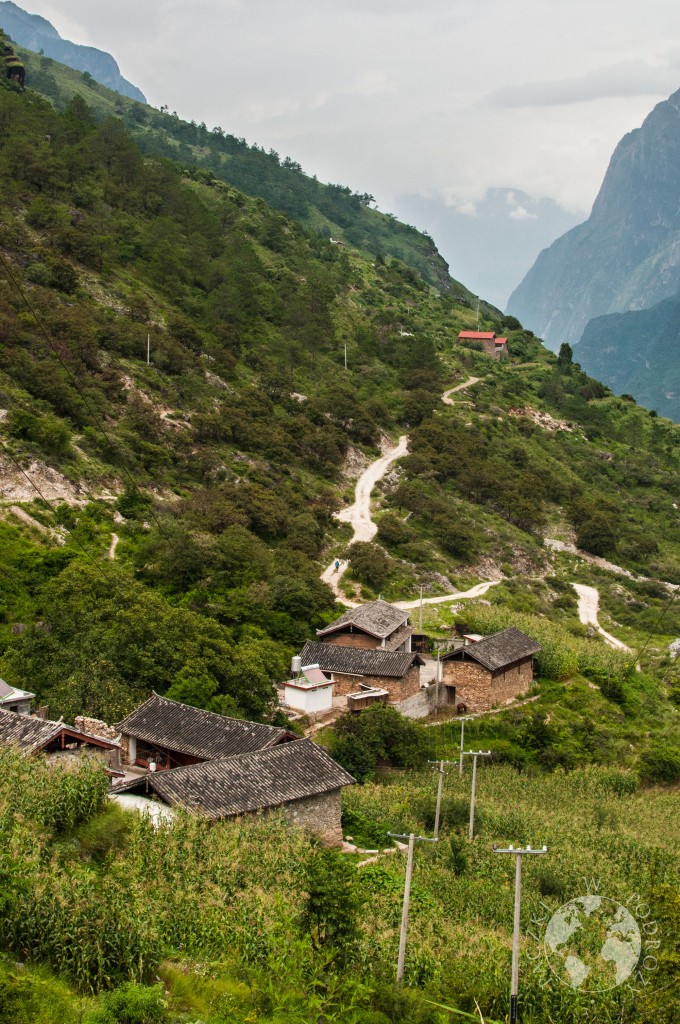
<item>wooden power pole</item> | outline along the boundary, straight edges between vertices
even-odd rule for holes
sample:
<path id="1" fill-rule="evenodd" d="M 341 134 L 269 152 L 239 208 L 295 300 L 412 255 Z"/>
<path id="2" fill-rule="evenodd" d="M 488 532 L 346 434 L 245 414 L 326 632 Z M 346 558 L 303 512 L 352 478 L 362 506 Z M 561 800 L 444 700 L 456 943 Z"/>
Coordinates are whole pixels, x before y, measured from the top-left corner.
<path id="1" fill-rule="evenodd" d="M 510 1018 L 510 1024 L 517 1024 L 517 1013 L 519 974 L 520 927 L 522 855 L 542 855 L 548 853 L 545 845 L 541 848 L 532 848 L 530 845 L 524 848 L 516 848 L 511 845 L 507 848 L 500 848 L 494 845 L 493 853 L 508 854 L 515 856 L 516 860 L 514 907 L 514 914 L 511 989 Z"/>
<path id="2" fill-rule="evenodd" d="M 401 983 L 403 979 L 408 921 L 413 860 L 414 842 L 419 841 L 436 843 L 438 838 L 429 838 L 417 836 L 412 833 L 408 835 L 402 834 L 387 833 L 390 837 L 403 840 L 408 840 L 407 862 L 401 924 L 396 983 Z"/>
<path id="3" fill-rule="evenodd" d="M 475 806 L 476 784 L 477 762 L 478 757 L 491 757 L 491 751 L 465 751 L 464 754 L 473 758 L 473 765 L 470 804 L 469 829 L 469 840 L 472 841 L 474 837 L 474 826 Z"/>
<path id="4" fill-rule="evenodd" d="M 428 763 L 438 765 L 437 772 L 439 776 L 438 782 L 436 808 L 434 828 L 434 839 L 438 838 L 439 827 L 444 775 L 448 774 L 444 769 L 445 765 L 454 764 L 454 762 L 444 760 L 434 761 L 429 760 Z"/>

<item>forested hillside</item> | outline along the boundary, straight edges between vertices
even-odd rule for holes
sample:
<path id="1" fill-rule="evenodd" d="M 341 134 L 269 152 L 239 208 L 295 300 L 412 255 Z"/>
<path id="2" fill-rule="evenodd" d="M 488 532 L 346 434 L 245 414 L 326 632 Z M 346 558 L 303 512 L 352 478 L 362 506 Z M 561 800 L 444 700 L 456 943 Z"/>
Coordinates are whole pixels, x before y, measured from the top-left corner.
<path id="1" fill-rule="evenodd" d="M 580 369 L 567 346 L 557 358 L 517 321 L 481 306 L 479 327 L 508 336 L 509 359 L 496 363 L 457 334 L 478 324 L 465 289 L 437 287 L 388 251 L 379 234 L 345 248 L 200 168 L 184 149 L 141 147 L 129 124 L 134 106 L 113 117 L 108 94 L 84 82 L 85 94 L 52 104 L 34 90 L 0 89 L 0 486 L 0 676 L 36 694 L 53 718 L 87 713 L 116 721 L 152 691 L 223 713 L 276 722 L 275 685 L 287 676 L 290 656 L 339 610 L 319 573 L 340 554 L 351 560 L 342 586 L 358 599 L 446 595 L 482 578 L 499 581 L 483 602 L 428 607 L 424 626 L 433 637 L 448 636 L 454 623 L 482 633 L 516 624 L 541 643 L 533 700 L 470 724 L 467 741 L 494 749 L 495 767 L 480 771 L 478 839 L 466 841 L 468 775 L 448 779 L 439 844 L 417 852 L 405 987 L 393 983 L 403 881 L 403 858 L 391 855 L 356 871 L 359 856 L 324 851 L 279 820 L 214 824 L 189 816 L 161 829 L 104 803 L 105 779 L 89 765 L 67 774 L 9 751 L 0 756 L 0 1024 L 151 1024 L 301 1022 L 444 1024 L 451 1015 L 501 1021 L 507 1005 L 513 865 L 492 853 L 492 842 L 547 843 L 552 859 L 527 871 L 523 925 L 543 906 L 556 911 L 586 876 L 601 875 L 610 898 L 644 900 L 658 926 L 656 988 L 608 990 L 596 1003 L 598 1019 L 623 1024 L 670 1024 L 675 1019 L 678 917 L 672 786 L 680 776 L 678 668 L 667 647 L 680 633 L 676 584 L 680 582 L 680 427 L 612 394 Z M 344 827 L 360 844 L 386 846 L 388 831 L 432 830 L 434 789 L 426 760 L 458 757 L 457 723 L 424 728 L 380 706 L 317 737 L 362 782 L 345 795 Z M 551 980 L 548 964 L 530 960 L 528 940 L 522 958 L 523 1018 L 528 1024 L 582 1024 L 594 1008 L 590 997 Z M 350 501 L 355 477 L 398 434 L 409 434 L 409 452 L 383 480 L 376 496 L 377 541 L 349 546 L 350 532 L 332 514 Z M 579 619 L 572 582 L 598 586 L 604 623 L 635 650 L 613 652 Z M 35 69 L 61 85 L 72 73 L 50 63 Z M 571 542 L 600 562 L 576 557 Z"/>

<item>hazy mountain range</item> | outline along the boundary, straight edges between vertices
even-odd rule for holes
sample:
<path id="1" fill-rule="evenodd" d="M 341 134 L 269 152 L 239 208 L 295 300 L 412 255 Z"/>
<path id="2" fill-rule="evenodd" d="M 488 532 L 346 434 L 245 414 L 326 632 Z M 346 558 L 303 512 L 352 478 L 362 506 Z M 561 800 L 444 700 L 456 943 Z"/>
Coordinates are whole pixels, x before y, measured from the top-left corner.
<path id="1" fill-rule="evenodd" d="M 676 420 L 680 419 L 680 385 L 676 379 L 680 335 L 677 314 L 680 310 L 680 139 L 680 90 L 654 108 L 641 127 L 626 135 L 616 147 L 590 218 L 555 241 L 539 258 L 509 300 L 508 311 L 545 339 L 549 347 L 557 350 L 563 341 L 576 346 L 575 357 L 589 371 L 617 390 L 626 391 Z"/>
<path id="2" fill-rule="evenodd" d="M 59 33 L 50 22 L 40 16 L 28 13 L 13 3 L 0 1 L 0 26 L 17 44 L 50 57 L 76 70 L 89 73 L 97 81 L 111 89 L 140 102 L 146 102 L 144 94 L 138 88 L 123 77 L 116 61 L 111 55 L 96 48 L 77 44 L 61 38 Z"/>

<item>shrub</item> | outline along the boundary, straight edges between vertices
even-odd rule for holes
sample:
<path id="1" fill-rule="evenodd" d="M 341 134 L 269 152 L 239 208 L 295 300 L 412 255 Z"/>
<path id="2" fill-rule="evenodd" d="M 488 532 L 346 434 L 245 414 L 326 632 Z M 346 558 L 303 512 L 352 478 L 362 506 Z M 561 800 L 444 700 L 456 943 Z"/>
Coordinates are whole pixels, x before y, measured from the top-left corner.
<path id="1" fill-rule="evenodd" d="M 649 782 L 671 783 L 680 781 L 680 749 L 670 743 L 658 742 L 646 750 L 640 757 L 642 778 Z"/>
<path id="2" fill-rule="evenodd" d="M 127 984 L 116 990 L 103 994 L 100 998 L 100 1005 L 85 1015 L 83 1024 L 167 1024 L 170 1020 L 167 1003 L 164 998 L 162 986 L 146 987 L 134 984 Z"/>

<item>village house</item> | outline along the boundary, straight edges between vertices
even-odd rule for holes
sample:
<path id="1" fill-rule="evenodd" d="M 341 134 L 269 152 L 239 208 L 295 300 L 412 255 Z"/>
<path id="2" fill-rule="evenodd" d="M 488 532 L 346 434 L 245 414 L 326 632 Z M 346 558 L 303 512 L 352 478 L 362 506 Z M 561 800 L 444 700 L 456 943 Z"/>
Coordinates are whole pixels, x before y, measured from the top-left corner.
<path id="1" fill-rule="evenodd" d="M 215 820 L 282 811 L 291 824 L 311 830 L 328 845 L 338 845 L 342 842 L 341 793 L 343 787 L 353 784 L 355 780 L 320 747 L 308 739 L 297 739 L 262 749 L 161 772 L 151 772 L 115 786 L 111 794 L 113 800 L 121 793 L 153 794 L 171 808 L 182 808 Z"/>
<path id="2" fill-rule="evenodd" d="M 285 729 L 231 718 L 183 704 L 155 694 L 117 725 L 121 735 L 121 748 L 123 764 L 147 768 L 153 763 L 154 770 L 161 771 L 260 750 L 293 740 L 296 736 Z"/>
<path id="3" fill-rule="evenodd" d="M 32 702 L 36 695 L 34 694 L 12 686 L 0 678 L 0 709 L 24 715 L 31 715 L 31 710 Z"/>
<path id="4" fill-rule="evenodd" d="M 362 648 L 407 653 L 411 651 L 411 638 L 414 632 L 408 613 L 382 600 L 377 600 L 355 608 L 350 609 L 323 629 L 317 630 L 317 635 L 323 643 Z"/>
<path id="5" fill-rule="evenodd" d="M 28 755 L 40 753 L 55 755 L 55 760 L 63 760 L 69 756 L 79 755 L 85 750 L 102 762 L 105 766 L 116 765 L 119 757 L 119 744 L 115 741 L 88 733 L 61 721 L 57 722 L 0 709 L 0 744 L 17 748 L 23 753 Z"/>
<path id="6" fill-rule="evenodd" d="M 500 360 L 508 356 L 507 337 L 499 337 L 493 332 L 467 331 L 460 331 L 458 337 L 458 341 L 476 341 L 480 343 L 484 352 L 492 358 L 496 360 Z"/>
<path id="7" fill-rule="evenodd" d="M 510 701 L 529 690 L 533 679 L 533 656 L 541 650 L 540 646 L 514 626 L 451 651 L 441 657 L 442 678 L 446 692 L 446 703 L 460 705 L 473 712 L 483 711 Z"/>
<path id="8" fill-rule="evenodd" d="M 322 642 L 307 641 L 301 653 L 302 664 L 315 664 L 333 682 L 335 695 L 347 695 L 366 687 L 383 689 L 387 691 L 391 702 L 400 702 L 418 692 L 420 688 L 420 667 L 425 663 L 417 653 L 406 651 L 390 651 L 380 648 L 373 649 Z"/>

